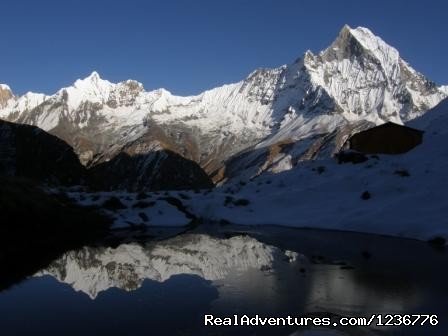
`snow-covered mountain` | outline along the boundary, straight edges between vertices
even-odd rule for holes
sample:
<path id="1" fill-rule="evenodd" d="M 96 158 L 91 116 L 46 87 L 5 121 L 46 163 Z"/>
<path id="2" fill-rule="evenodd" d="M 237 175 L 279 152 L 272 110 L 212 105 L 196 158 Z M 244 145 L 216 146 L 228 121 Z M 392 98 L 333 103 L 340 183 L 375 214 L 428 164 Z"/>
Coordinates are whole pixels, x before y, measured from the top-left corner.
<path id="1" fill-rule="evenodd" d="M 402 123 L 420 116 L 448 95 L 447 88 L 438 86 L 410 67 L 400 56 L 398 52 L 366 28 L 359 27 L 355 29 L 344 26 L 334 42 L 325 50 L 317 54 L 308 51 L 293 63 L 273 69 L 258 69 L 242 81 L 203 92 L 196 96 L 178 97 L 163 89 L 147 92 L 140 83 L 130 80 L 115 84 L 101 78 L 96 72 L 51 96 L 31 93 L 16 98 L 6 86 L 0 92 L 0 118 L 15 122 L 36 125 L 61 138 L 74 147 L 83 165 L 92 166 L 114 158 L 131 143 L 144 143 L 143 152 L 149 154 L 156 149 L 166 149 L 196 162 L 217 181 L 243 172 L 251 176 L 266 170 L 279 171 L 291 168 L 300 160 L 330 154 L 355 130 L 388 121 Z M 232 166 L 226 167 L 228 162 L 232 162 Z"/>
<path id="2" fill-rule="evenodd" d="M 296 168 L 277 174 L 266 174 L 247 181 L 233 180 L 210 191 L 170 191 L 163 194 L 152 192 L 145 193 L 144 197 L 135 193 L 92 193 L 75 190 L 67 192 L 67 196 L 80 205 L 99 207 L 112 196 L 119 197 L 124 207 L 108 214 L 114 219 L 113 228 L 131 227 L 137 225 L 162 226 L 186 226 L 192 221 L 180 209 L 186 210 L 197 218 L 222 224 L 255 225 L 273 225 L 363 232 L 425 240 L 440 239 L 448 242 L 448 177 L 448 97 L 422 116 L 411 121 L 407 125 L 424 131 L 423 142 L 407 153 L 396 155 L 365 155 L 365 160 L 356 164 L 342 162 L 335 158 L 301 161 Z M 168 203 L 167 198 L 177 200 L 181 207 L 174 202 Z"/>
<path id="3" fill-rule="evenodd" d="M 95 299 L 99 293 L 113 287 L 129 291 L 138 289 L 146 279 L 162 282 L 177 274 L 187 274 L 196 275 L 208 280 L 216 280 L 224 278 L 229 272 L 242 271 L 252 268 L 259 269 L 270 269 L 277 263 L 283 263 L 296 260 L 299 256 L 296 252 L 288 251 L 283 251 L 273 246 L 267 245 L 247 236 L 237 236 L 226 239 L 222 239 L 200 234 L 185 234 L 164 241 L 152 242 L 144 246 L 137 244 L 123 244 L 115 248 L 94 248 L 86 247 L 78 251 L 70 251 L 52 263 L 47 269 L 40 272 L 35 276 L 50 275 L 61 281 L 71 285 L 75 290 L 86 293 L 90 298 Z"/>

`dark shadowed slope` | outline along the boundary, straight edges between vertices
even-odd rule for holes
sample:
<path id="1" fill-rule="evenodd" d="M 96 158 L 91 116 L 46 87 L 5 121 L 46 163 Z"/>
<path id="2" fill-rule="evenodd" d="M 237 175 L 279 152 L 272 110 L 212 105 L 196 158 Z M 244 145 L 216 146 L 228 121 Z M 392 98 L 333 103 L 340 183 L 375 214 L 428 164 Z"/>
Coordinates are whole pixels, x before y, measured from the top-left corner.
<path id="1" fill-rule="evenodd" d="M 53 184 L 72 185 L 82 183 L 85 173 L 85 168 L 81 165 L 77 156 L 69 145 L 55 136 L 49 134 L 37 127 L 33 126 L 15 124 L 0 120 L 0 175 L 20 177 L 24 177 L 42 182 Z"/>

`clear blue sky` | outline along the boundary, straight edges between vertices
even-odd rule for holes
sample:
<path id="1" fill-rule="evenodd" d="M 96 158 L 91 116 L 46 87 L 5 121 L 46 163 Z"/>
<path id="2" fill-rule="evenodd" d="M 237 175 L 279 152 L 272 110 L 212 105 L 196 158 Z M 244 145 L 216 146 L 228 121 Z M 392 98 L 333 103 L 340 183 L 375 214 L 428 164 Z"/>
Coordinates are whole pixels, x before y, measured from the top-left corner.
<path id="1" fill-rule="evenodd" d="M 331 0 L 308 1 L 292 0 L 166 0 L 162 1 L 140 0 L 76 0 L 13 0 L 1 2 L 0 11 L 1 50 L 0 55 L 0 83 L 8 83 L 17 94 L 32 91 L 51 93 L 96 70 L 105 78 L 115 82 L 131 78 L 142 82 L 147 89 L 163 87 L 177 94 L 192 94 L 223 84 L 240 80 L 257 67 L 273 67 L 292 62 L 306 50 L 319 51 L 329 45 L 345 22 L 353 27 L 366 26 L 400 51 L 402 56 L 415 68 L 439 84 L 448 83 L 448 1 L 378 0 L 374 1 L 350 0 L 341 1 Z"/>

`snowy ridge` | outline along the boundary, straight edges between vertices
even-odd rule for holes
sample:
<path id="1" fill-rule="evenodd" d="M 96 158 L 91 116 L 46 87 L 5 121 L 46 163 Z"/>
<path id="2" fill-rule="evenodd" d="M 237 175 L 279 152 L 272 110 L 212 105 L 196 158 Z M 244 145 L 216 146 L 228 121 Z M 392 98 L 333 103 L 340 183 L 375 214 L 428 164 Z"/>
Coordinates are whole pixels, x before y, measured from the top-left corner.
<path id="1" fill-rule="evenodd" d="M 145 246 L 134 244 L 124 244 L 116 248 L 83 248 L 82 250 L 69 252 L 51 264 L 46 270 L 39 272 L 36 276 L 50 275 L 62 282 L 69 284 L 77 291 L 85 292 L 91 299 L 95 299 L 99 293 L 113 287 L 129 291 L 138 289 L 145 279 L 149 279 L 162 282 L 177 274 L 188 274 L 197 275 L 207 280 L 216 280 L 224 278 L 229 272 L 243 271 L 250 268 L 261 269 L 269 269 L 273 267 L 275 262 L 295 261 L 299 255 L 291 251 L 282 251 L 275 247 L 267 245 L 247 236 L 237 236 L 227 239 L 214 238 L 206 235 L 191 234 L 179 236 L 165 241 L 149 243 Z"/>
<path id="2" fill-rule="evenodd" d="M 325 89 L 337 102 L 344 112 L 344 117 L 351 122 L 361 118 L 379 124 L 389 120 L 400 124 L 414 118 L 433 106 L 445 97 L 444 93 L 436 88 L 431 87 L 429 82 L 400 58 L 397 50 L 386 43 L 366 28 L 359 27 L 355 29 L 345 26 L 333 44 L 317 56 L 309 55 L 307 64 L 314 82 Z"/>
<path id="3" fill-rule="evenodd" d="M 6 105 L 3 109 L 0 109 L 0 118 L 5 119 L 9 121 L 11 114 L 24 114 L 28 113 L 37 107 L 45 102 L 48 96 L 38 93 L 29 92 L 19 97 L 12 97 L 8 101 Z M 40 125 L 34 125 L 39 126 Z"/>
<path id="4" fill-rule="evenodd" d="M 296 168 L 276 174 L 266 174 L 244 182 L 232 181 L 210 191 L 195 192 L 191 191 L 167 192 L 168 197 L 177 198 L 189 212 L 200 218 L 224 223 L 228 222 L 245 225 L 279 225 L 310 228 L 320 228 L 372 233 L 425 240 L 441 237 L 448 241 L 448 222 L 446 216 L 448 205 L 448 180 L 446 176 L 448 168 L 448 97 L 423 116 L 407 124 L 425 131 L 422 144 L 405 154 L 369 156 L 367 161 L 357 164 L 339 164 L 335 158 L 299 162 Z M 142 200 L 134 193 L 116 194 L 126 207 L 114 213 L 115 225 L 119 227 L 130 225 L 183 226 L 189 223 L 188 219 L 173 207 L 161 200 L 159 193 L 148 193 Z M 79 204 L 100 206 L 110 195 L 74 191 L 67 194 Z M 153 202 L 153 206 L 143 210 L 135 208 L 139 201 Z M 138 216 L 142 210 L 147 217 L 147 223 Z M 367 192 L 369 197 L 361 197 Z M 158 217 L 159 209 L 163 215 Z M 288 157 L 284 156 L 283 160 L 287 161 Z"/>
<path id="5" fill-rule="evenodd" d="M 209 173 L 222 168 L 230 157 L 251 148 L 262 148 L 283 141 L 296 141 L 331 132 L 344 125 L 365 121 L 379 124 L 390 121 L 402 124 L 419 116 L 445 98 L 448 93 L 446 87 L 439 87 L 411 68 L 399 55 L 398 51 L 366 28 L 345 26 L 330 47 L 315 55 L 310 51 L 291 64 L 272 69 L 259 69 L 254 71 L 245 79 L 239 82 L 212 89 L 195 96 L 178 97 L 163 89 L 146 92 L 142 84 L 131 80 L 115 84 L 101 78 L 96 72 L 51 96 L 31 94 L 9 101 L 6 107 L 0 108 L 0 118 L 15 122 L 36 125 L 68 142 L 76 151 L 85 165 L 93 165 L 113 157 L 127 144 L 145 135 L 149 127 L 154 125 L 160 128 L 161 132 L 159 141 L 178 153 L 197 162 Z"/>
<path id="6" fill-rule="evenodd" d="M 348 26 L 344 27 L 349 30 L 352 35 L 359 41 L 364 48 L 372 52 L 379 61 L 386 74 L 390 74 L 392 78 L 399 69 L 397 66 L 400 60 L 399 53 L 396 49 L 392 47 L 387 44 L 380 38 L 376 36 L 368 29 L 363 27 L 359 27 L 355 29 L 352 29 Z"/>
<path id="7" fill-rule="evenodd" d="M 78 108 L 81 103 L 88 101 L 94 103 L 104 103 L 108 101 L 110 95 L 114 85 L 108 81 L 101 79 L 98 73 L 94 70 L 87 78 L 83 79 L 78 79 L 72 87 L 65 88 L 58 92 L 59 95 L 66 95 L 67 99 L 67 103 L 70 108 L 74 110 Z"/>
<path id="8" fill-rule="evenodd" d="M 16 107 L 18 110 L 29 111 L 33 110 L 35 108 L 45 102 L 48 97 L 46 95 L 38 93 L 29 92 L 19 98 L 16 102 Z"/>

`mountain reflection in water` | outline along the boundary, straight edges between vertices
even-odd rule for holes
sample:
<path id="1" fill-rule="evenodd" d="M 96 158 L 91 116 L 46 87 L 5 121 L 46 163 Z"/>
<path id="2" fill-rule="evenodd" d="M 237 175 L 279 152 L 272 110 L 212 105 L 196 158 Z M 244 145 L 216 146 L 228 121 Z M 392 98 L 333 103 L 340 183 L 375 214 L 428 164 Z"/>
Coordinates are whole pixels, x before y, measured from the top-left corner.
<path id="1" fill-rule="evenodd" d="M 161 240 L 125 241 L 112 247 L 92 246 L 66 252 L 20 285 L 0 292 L 0 320 L 2 335 L 25 335 L 37 329 L 37 333 L 76 335 L 121 334 L 146 335 L 151 328 L 158 330 L 158 335 L 300 335 L 306 331 L 291 327 L 275 328 L 243 327 L 227 327 L 223 329 L 203 326 L 203 315 L 230 316 L 237 314 L 268 316 L 318 316 L 324 314 L 343 316 L 367 316 L 374 313 L 409 314 L 426 313 L 446 315 L 448 294 L 444 289 L 447 279 L 448 259 L 445 251 L 437 251 L 422 242 L 350 233 L 310 230 L 295 230 L 275 228 L 248 228 L 238 229 L 226 227 L 207 233 L 200 229 Z M 338 335 L 435 335 L 447 326 L 443 321 L 439 326 L 431 328 L 426 327 L 402 328 L 398 327 L 338 329 Z M 17 316 L 29 320 L 26 324 L 20 323 Z M 65 325 L 71 325 L 70 331 L 64 329 Z"/>
<path id="2" fill-rule="evenodd" d="M 226 239 L 220 239 L 201 234 L 186 234 L 163 241 L 151 242 L 144 245 L 136 244 L 123 244 L 115 248 L 101 248 L 86 247 L 78 251 L 70 251 L 54 262 L 46 269 L 40 272 L 35 276 L 51 275 L 61 282 L 69 284 L 77 291 L 85 292 L 90 298 L 95 299 L 99 293 L 113 287 L 130 291 L 138 289 L 145 279 L 163 282 L 175 275 L 183 274 L 196 275 L 208 280 L 216 280 L 225 278 L 229 272 L 241 272 L 252 268 L 260 270 L 269 270 L 277 263 L 293 261 L 297 259 L 298 254 L 290 251 L 282 251 L 275 247 L 267 245 L 247 236 L 237 236 Z"/>

